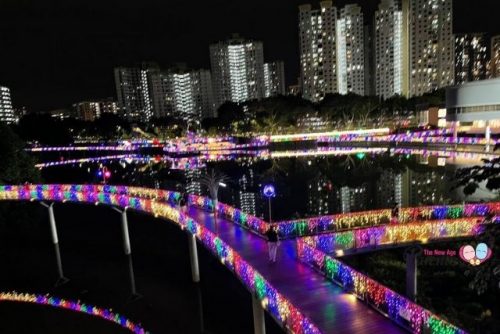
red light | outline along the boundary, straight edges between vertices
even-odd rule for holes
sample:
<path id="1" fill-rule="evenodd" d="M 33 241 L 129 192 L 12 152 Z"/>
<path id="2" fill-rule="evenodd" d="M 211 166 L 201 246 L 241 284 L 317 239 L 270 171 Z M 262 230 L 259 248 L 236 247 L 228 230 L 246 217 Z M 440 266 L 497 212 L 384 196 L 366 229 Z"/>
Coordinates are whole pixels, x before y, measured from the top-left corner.
<path id="1" fill-rule="evenodd" d="M 111 176 L 111 172 L 110 171 L 106 171 L 104 174 L 105 178 L 110 178 Z"/>

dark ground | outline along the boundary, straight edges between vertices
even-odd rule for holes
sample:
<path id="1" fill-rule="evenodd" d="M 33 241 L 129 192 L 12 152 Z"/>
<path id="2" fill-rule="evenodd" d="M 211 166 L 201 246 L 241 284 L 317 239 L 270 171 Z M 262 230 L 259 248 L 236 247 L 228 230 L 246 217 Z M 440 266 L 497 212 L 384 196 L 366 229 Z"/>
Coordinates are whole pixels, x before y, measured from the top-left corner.
<path id="1" fill-rule="evenodd" d="M 129 300 L 130 292 L 128 259 L 123 255 L 119 215 L 108 207 L 70 204 L 56 204 L 55 209 L 64 273 L 71 280 L 60 288 L 53 287 L 57 277 L 54 252 L 51 241 L 46 210 L 36 203 L 0 203 L 0 290 L 39 293 L 50 293 L 55 296 L 78 300 L 98 306 L 112 309 L 143 325 L 153 333 L 253 333 L 251 295 L 228 269 L 222 266 L 209 252 L 199 245 L 201 281 L 198 288 L 191 280 L 186 234 L 173 224 L 137 213 L 129 213 L 129 222 L 134 270 L 137 290 L 144 298 L 134 301 Z M 123 329 L 106 321 L 69 311 L 40 306 L 14 303 L 0 303 L 0 333 L 126 333 Z M 273 320 L 266 316 L 267 331 L 272 334 L 283 332 Z M 201 321 L 200 314 L 201 308 L 203 316 Z"/>

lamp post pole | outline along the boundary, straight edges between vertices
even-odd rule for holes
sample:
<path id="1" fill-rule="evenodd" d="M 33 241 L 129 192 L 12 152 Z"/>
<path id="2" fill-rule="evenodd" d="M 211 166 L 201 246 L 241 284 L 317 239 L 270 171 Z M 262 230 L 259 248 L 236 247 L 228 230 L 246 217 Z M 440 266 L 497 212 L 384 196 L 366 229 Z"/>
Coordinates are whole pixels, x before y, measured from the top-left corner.
<path id="1" fill-rule="evenodd" d="M 269 217 L 269 223 L 272 223 L 272 216 L 271 201 L 271 197 L 268 197 L 268 201 Z"/>

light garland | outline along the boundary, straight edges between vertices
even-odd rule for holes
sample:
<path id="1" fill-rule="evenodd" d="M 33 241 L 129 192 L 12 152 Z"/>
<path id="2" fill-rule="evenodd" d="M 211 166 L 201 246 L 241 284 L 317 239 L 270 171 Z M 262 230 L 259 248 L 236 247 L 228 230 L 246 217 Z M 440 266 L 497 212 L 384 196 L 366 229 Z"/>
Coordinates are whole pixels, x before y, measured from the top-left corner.
<path id="1" fill-rule="evenodd" d="M 136 324 L 120 314 L 112 312 L 112 310 L 104 309 L 87 304 L 80 303 L 80 301 L 73 301 L 55 297 L 48 295 L 40 295 L 24 293 L 10 292 L 0 292 L 0 302 L 16 302 L 36 304 L 69 310 L 90 315 L 96 317 L 112 322 L 136 334 L 143 334 L 150 333 L 140 326 L 142 325 Z"/>
<path id="2" fill-rule="evenodd" d="M 89 187 L 84 185 L 27 185 L 18 186 L 12 185 L 0 186 L 0 200 L 23 200 L 40 201 L 44 200 L 62 202 L 68 201 L 73 202 L 113 205 L 133 209 L 151 214 L 157 217 L 168 219 L 196 236 L 201 242 L 206 247 L 228 268 L 233 271 L 236 275 L 250 291 L 258 296 L 263 305 L 275 319 L 281 323 L 292 333 L 306 334 L 320 334 L 319 329 L 288 300 L 281 294 L 256 270 L 247 262 L 231 247 L 214 233 L 171 205 L 153 199 L 134 197 L 124 194 L 105 192 L 90 191 L 94 185 Z M 146 195 L 155 194 L 157 189 L 146 190 L 139 188 L 126 189 L 126 188 L 110 188 L 114 190 L 132 193 L 136 191 Z M 101 185 L 95 185 L 97 190 Z M 80 189 L 81 191 L 67 189 L 73 189 Z"/>
<path id="3" fill-rule="evenodd" d="M 329 279 L 343 287 L 346 291 L 350 292 L 388 316 L 393 321 L 411 329 L 414 333 L 449 334 L 465 334 L 465 331 L 453 325 L 422 307 L 365 275 L 364 275 L 338 260 L 328 255 L 311 245 L 304 239 L 297 239 L 297 250 L 299 259 L 317 269 Z"/>
<path id="4" fill-rule="evenodd" d="M 362 248 L 405 243 L 420 241 L 425 242 L 432 240 L 461 237 L 477 235 L 483 231 L 476 218 L 462 218 L 458 219 L 431 221 L 417 222 L 405 224 L 393 224 L 364 228 L 341 232 L 317 235 L 303 238 L 305 243 L 326 253 L 332 254 L 336 251 L 341 250 L 362 249 Z"/>

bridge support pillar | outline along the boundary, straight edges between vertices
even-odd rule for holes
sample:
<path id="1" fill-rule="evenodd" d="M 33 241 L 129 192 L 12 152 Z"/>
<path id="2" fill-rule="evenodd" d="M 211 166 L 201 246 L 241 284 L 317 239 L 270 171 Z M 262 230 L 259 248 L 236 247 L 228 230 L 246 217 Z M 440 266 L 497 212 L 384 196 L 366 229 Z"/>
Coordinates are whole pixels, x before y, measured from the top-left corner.
<path id="1" fill-rule="evenodd" d="M 485 136 L 486 144 L 485 151 L 488 152 L 490 151 L 490 147 L 491 131 L 490 122 L 488 121 L 486 121 Z"/>
<path id="2" fill-rule="evenodd" d="M 406 294 L 409 299 L 416 302 L 417 296 L 417 258 L 421 251 L 421 247 L 411 247 L 405 250 L 406 270 Z"/>
<path id="3" fill-rule="evenodd" d="M 254 334 L 264 334 L 266 333 L 265 324 L 265 317 L 264 310 L 261 303 L 257 297 L 252 295 L 253 320 L 254 324 Z"/>
<path id="4" fill-rule="evenodd" d="M 193 282 L 198 283 L 200 280 L 199 265 L 197 247 L 196 241 L 196 237 L 193 233 L 188 233 L 188 242 L 190 258 L 192 277 Z"/>
<path id="5" fill-rule="evenodd" d="M 57 226 L 56 225 L 53 206 L 53 203 L 49 204 L 43 202 L 40 204 L 48 209 L 49 219 L 49 225 L 50 225 L 52 244 L 53 242 L 56 258 L 57 267 L 58 275 L 58 279 L 56 283 L 56 286 L 62 285 L 69 280 L 64 276 L 61 257 L 59 245 L 58 240 Z"/>
<path id="6" fill-rule="evenodd" d="M 113 209 L 121 214 L 121 226 L 122 232 L 123 246 L 125 255 L 130 255 L 131 253 L 131 246 L 128 227 L 128 220 L 126 211 L 126 207 L 123 211 L 117 208 L 113 207 Z"/>

